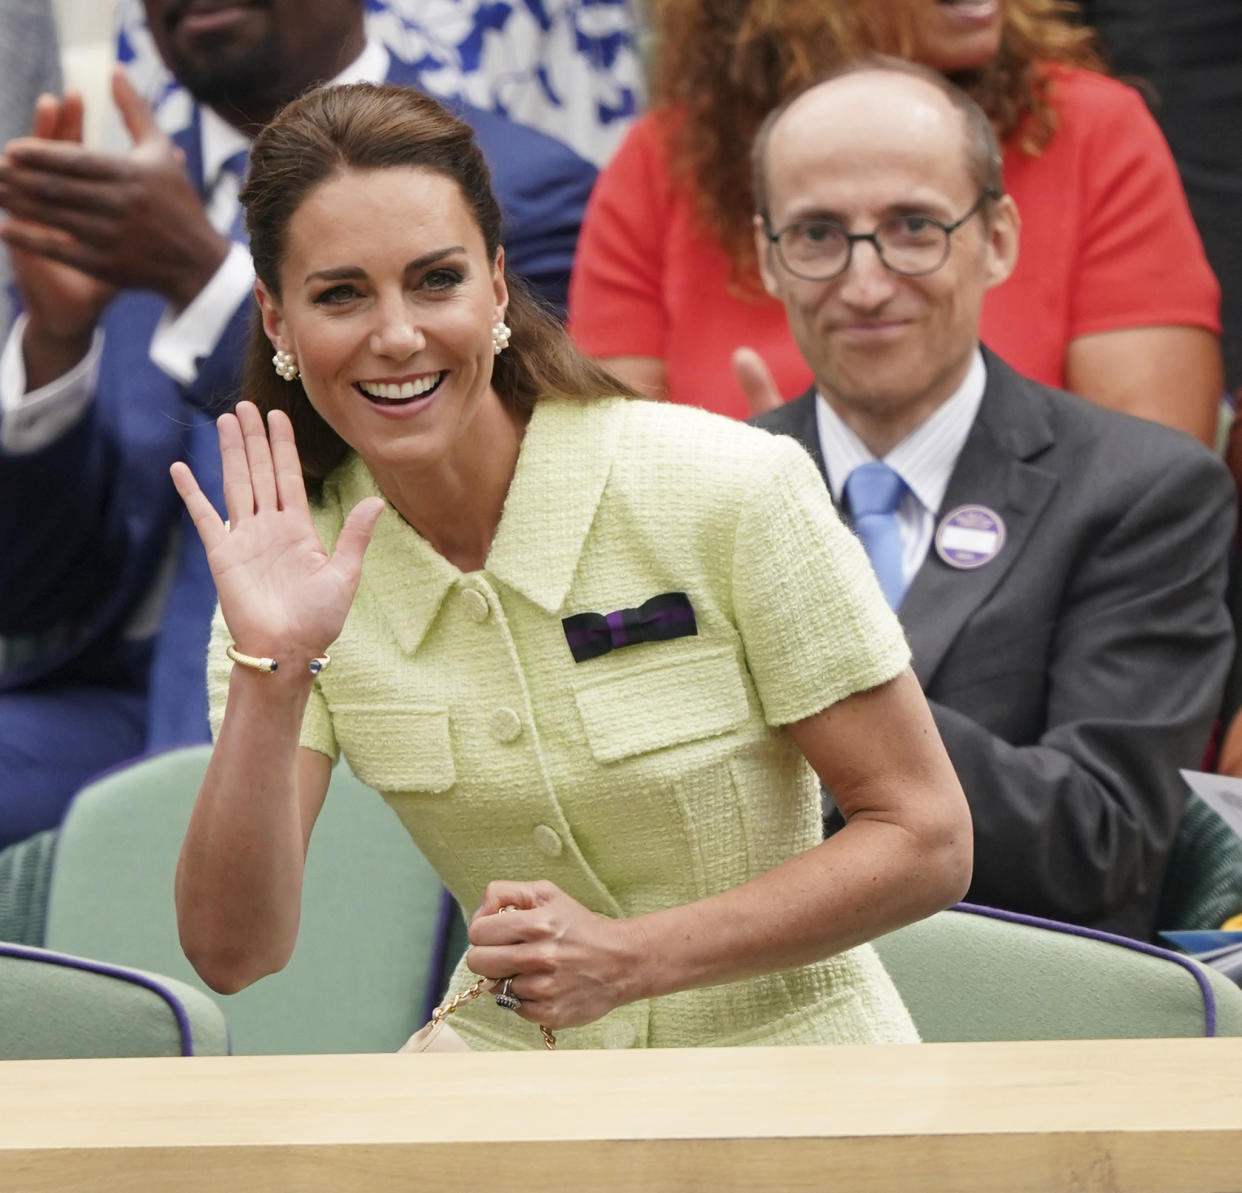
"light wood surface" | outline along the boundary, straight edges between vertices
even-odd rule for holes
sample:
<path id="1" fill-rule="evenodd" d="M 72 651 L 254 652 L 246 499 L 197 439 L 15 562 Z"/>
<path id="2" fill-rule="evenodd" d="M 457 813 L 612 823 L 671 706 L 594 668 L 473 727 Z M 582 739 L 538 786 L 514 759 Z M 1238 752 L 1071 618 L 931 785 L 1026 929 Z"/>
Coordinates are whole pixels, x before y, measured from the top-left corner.
<path id="1" fill-rule="evenodd" d="M 0 1063 L 0 1189 L 7 1193 L 141 1193 L 166 1189 L 184 1193 L 322 1193 L 497 1189 L 498 1193 L 611 1191 L 846 1190 L 850 1193 L 1066 1193 L 1074 1189 L 1118 1193 L 1226 1193 L 1242 1189 L 1242 1038 L 1217 1040 L 1123 1041 L 627 1052 L 32 1061 Z"/>

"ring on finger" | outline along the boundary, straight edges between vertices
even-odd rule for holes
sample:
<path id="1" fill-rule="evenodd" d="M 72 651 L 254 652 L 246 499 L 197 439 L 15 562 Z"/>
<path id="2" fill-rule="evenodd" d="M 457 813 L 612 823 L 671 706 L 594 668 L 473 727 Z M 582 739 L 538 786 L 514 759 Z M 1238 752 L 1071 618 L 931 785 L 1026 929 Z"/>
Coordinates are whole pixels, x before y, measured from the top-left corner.
<path id="1" fill-rule="evenodd" d="M 494 995 L 495 1003 L 502 1009 L 517 1012 L 521 1006 L 521 1000 L 515 995 L 511 993 L 511 984 L 514 978 L 510 977 L 503 980 L 499 989 Z"/>

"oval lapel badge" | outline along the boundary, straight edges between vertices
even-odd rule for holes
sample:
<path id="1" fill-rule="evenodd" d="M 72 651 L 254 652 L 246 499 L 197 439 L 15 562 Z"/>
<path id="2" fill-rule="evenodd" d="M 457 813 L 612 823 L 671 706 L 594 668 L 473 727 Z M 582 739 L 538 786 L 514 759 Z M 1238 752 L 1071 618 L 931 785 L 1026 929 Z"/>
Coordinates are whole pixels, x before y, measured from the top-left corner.
<path id="1" fill-rule="evenodd" d="M 1006 532 L 1004 521 L 994 510 L 982 505 L 964 505 L 956 508 L 942 518 L 935 533 L 934 542 L 936 553 L 948 566 L 969 571 L 984 566 L 998 555 L 1005 542 Z"/>

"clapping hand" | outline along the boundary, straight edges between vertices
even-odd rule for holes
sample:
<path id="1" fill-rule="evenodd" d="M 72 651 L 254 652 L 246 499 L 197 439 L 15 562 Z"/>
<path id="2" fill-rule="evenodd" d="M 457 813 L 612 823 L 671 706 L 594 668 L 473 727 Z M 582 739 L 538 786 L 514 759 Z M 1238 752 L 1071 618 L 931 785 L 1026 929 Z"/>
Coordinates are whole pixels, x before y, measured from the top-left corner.
<path id="1" fill-rule="evenodd" d="M 205 287 L 228 252 L 229 240 L 212 228 L 180 154 L 119 67 L 112 77 L 112 95 L 134 144 L 128 152 L 119 154 L 90 149 L 82 144 L 82 97 L 68 92 L 62 101 L 48 94 L 39 99 L 31 136 L 9 142 L 0 161 L 0 203 L 11 215 L 0 235 L 22 258 L 15 262 L 15 279 L 29 305 L 41 299 L 51 309 L 58 288 L 88 299 L 72 308 L 79 324 L 97 316 L 108 296 L 119 288 L 152 290 L 165 296 L 177 311 L 182 309 Z M 45 263 L 40 270 L 32 259 Z"/>
<path id="2" fill-rule="evenodd" d="M 103 309 L 115 294 L 114 287 L 42 250 L 62 235 L 39 220 L 43 213 L 38 204 L 25 198 L 14 182 L 15 163 L 6 150 L 0 162 L 0 203 L 10 215 L 0 226 L 0 236 L 9 248 L 15 282 L 29 320 L 26 338 L 28 383 L 34 389 L 62 374 L 86 354 L 92 331 Z M 28 144 L 81 146 L 83 126 L 83 104 L 81 94 L 68 90 L 62 99 L 44 93 L 36 103 L 30 138 L 9 145 Z"/>
<path id="3" fill-rule="evenodd" d="M 236 412 L 218 419 L 225 501 L 229 520 L 227 528 L 185 464 L 175 463 L 170 472 L 204 545 L 226 623 L 239 650 L 262 656 L 311 658 L 323 654 L 340 633 L 359 582 L 363 557 L 384 504 L 382 498 L 367 498 L 349 512 L 332 555 L 325 552 L 311 519 L 291 423 L 282 412 L 270 413 L 266 433 L 261 415 L 252 402 L 239 402 Z"/>

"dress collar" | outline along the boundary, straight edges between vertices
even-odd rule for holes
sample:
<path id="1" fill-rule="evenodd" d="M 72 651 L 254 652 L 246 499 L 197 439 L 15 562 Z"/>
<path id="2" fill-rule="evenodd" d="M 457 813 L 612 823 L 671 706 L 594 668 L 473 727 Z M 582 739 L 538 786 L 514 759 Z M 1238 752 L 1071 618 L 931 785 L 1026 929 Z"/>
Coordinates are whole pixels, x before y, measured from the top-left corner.
<path id="1" fill-rule="evenodd" d="M 627 399 L 569 400 L 548 398 L 538 401 L 525 432 L 497 531 L 481 574 L 522 595 L 548 613 L 559 611 L 568 595 L 583 547 L 605 488 L 624 423 Z M 449 591 L 469 577 L 437 552 L 388 504 L 380 517 L 364 566 L 362 584 L 375 596 L 403 651 L 410 655 L 418 649 Z M 342 516 L 366 496 L 383 495 L 361 458 L 350 456 L 325 483 L 325 498 L 337 500 Z"/>

